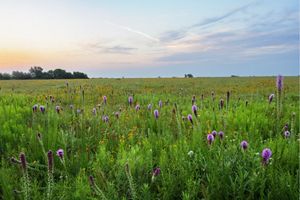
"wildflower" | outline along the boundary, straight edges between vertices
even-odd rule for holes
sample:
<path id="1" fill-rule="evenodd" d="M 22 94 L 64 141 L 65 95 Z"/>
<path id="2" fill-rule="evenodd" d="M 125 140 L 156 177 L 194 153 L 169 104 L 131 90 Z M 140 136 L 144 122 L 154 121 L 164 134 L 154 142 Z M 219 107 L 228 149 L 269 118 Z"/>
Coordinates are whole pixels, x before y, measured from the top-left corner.
<path id="1" fill-rule="evenodd" d="M 158 176 L 161 172 L 160 168 L 158 167 L 154 169 L 153 172 L 153 176 Z"/>
<path id="2" fill-rule="evenodd" d="M 291 134 L 287 129 L 284 133 L 285 138 L 289 138 Z"/>
<path id="3" fill-rule="evenodd" d="M 266 148 L 264 149 L 263 150 L 261 155 L 263 159 L 263 164 L 267 164 L 272 155 L 272 151 L 268 148 Z"/>
<path id="4" fill-rule="evenodd" d="M 214 129 L 211 134 L 215 137 L 216 137 L 217 133 L 216 129 L 215 131 Z"/>
<path id="5" fill-rule="evenodd" d="M 94 187 L 95 185 L 94 177 L 91 175 L 89 177 L 89 182 L 91 187 Z"/>
<path id="6" fill-rule="evenodd" d="M 211 92 L 212 99 L 214 102 L 215 98 L 215 94 L 214 91 Z"/>
<path id="7" fill-rule="evenodd" d="M 20 153 L 20 157 L 19 155 L 20 159 L 22 168 L 24 172 L 27 170 L 27 165 L 26 158 L 24 153 Z"/>
<path id="8" fill-rule="evenodd" d="M 59 114 L 61 109 L 60 106 L 56 106 L 55 109 L 58 114 Z"/>
<path id="9" fill-rule="evenodd" d="M 129 105 L 131 106 L 133 102 L 133 98 L 134 97 L 130 96 L 128 98 Z"/>
<path id="10" fill-rule="evenodd" d="M 270 94 L 269 99 L 268 97 L 269 101 L 269 103 L 270 105 L 275 95 L 274 94 Z"/>
<path id="11" fill-rule="evenodd" d="M 193 124 L 193 122 L 192 115 L 190 113 L 187 117 L 189 121 Z"/>
<path id="12" fill-rule="evenodd" d="M 93 115 L 96 115 L 97 113 L 97 111 L 95 107 L 94 107 L 92 111 Z"/>
<path id="13" fill-rule="evenodd" d="M 32 108 L 33 112 L 36 112 L 38 107 L 38 105 L 36 103 Z"/>
<path id="14" fill-rule="evenodd" d="M 49 150 L 47 155 L 48 159 L 48 168 L 49 172 L 52 172 L 53 170 L 53 154 L 51 150 Z"/>
<path id="15" fill-rule="evenodd" d="M 58 149 L 56 153 L 59 158 L 62 159 L 63 159 L 64 154 L 64 150 L 62 149 Z"/>
<path id="16" fill-rule="evenodd" d="M 140 109 L 140 105 L 138 103 L 135 108 L 136 111 L 139 111 Z"/>
<path id="17" fill-rule="evenodd" d="M 227 99 L 227 104 L 229 104 L 230 95 L 230 91 L 227 91 L 227 96 L 226 101 Z"/>
<path id="18" fill-rule="evenodd" d="M 159 100 L 159 107 L 162 108 L 162 102 L 163 101 Z"/>
<path id="19" fill-rule="evenodd" d="M 120 113 L 119 112 L 115 112 L 115 116 L 118 120 L 119 118 Z"/>
<path id="20" fill-rule="evenodd" d="M 147 109 L 150 110 L 152 109 L 152 104 L 148 104 Z"/>
<path id="21" fill-rule="evenodd" d="M 192 111 L 197 118 L 197 106 L 195 105 L 192 106 Z"/>
<path id="22" fill-rule="evenodd" d="M 282 90 L 283 86 L 283 76 L 279 75 L 277 77 L 276 85 L 279 92 Z"/>
<path id="23" fill-rule="evenodd" d="M 214 136 L 212 134 L 208 134 L 207 137 L 208 144 L 211 145 L 214 140 Z"/>
<path id="24" fill-rule="evenodd" d="M 159 115 L 159 111 L 157 109 L 155 110 L 154 111 L 154 115 L 155 119 L 158 119 Z"/>
<path id="25" fill-rule="evenodd" d="M 191 157 L 195 154 L 194 153 L 192 150 L 188 152 L 188 156 Z"/>
<path id="26" fill-rule="evenodd" d="M 81 113 L 81 109 L 77 109 L 77 114 L 80 114 Z"/>
<path id="27" fill-rule="evenodd" d="M 103 96 L 103 101 L 105 105 L 107 102 L 107 97 L 105 96 Z"/>
<path id="28" fill-rule="evenodd" d="M 194 105 L 196 101 L 196 99 L 195 95 L 193 95 L 192 100 L 192 105 Z"/>
<path id="29" fill-rule="evenodd" d="M 102 118 L 102 121 L 106 123 L 108 123 L 109 119 L 110 118 L 106 115 L 105 114 Z"/>
<path id="30" fill-rule="evenodd" d="M 248 148 L 248 144 L 247 141 L 243 140 L 240 144 L 241 148 L 244 150 L 246 150 Z"/>
<path id="31" fill-rule="evenodd" d="M 222 98 L 220 101 L 220 109 L 223 109 L 224 105 L 224 100 Z"/>
<path id="32" fill-rule="evenodd" d="M 286 125 L 282 128 L 286 131 L 288 130 L 288 124 L 284 124 Z"/>
<path id="33" fill-rule="evenodd" d="M 223 131 L 219 131 L 218 136 L 219 134 L 220 139 L 223 139 L 224 137 L 224 132 Z"/>
<path id="34" fill-rule="evenodd" d="M 40 142 L 42 140 L 42 136 L 41 133 L 37 133 L 37 138 Z"/>
<path id="35" fill-rule="evenodd" d="M 71 104 L 70 106 L 69 106 L 71 110 L 75 107 Z"/>
<path id="36" fill-rule="evenodd" d="M 41 112 L 44 113 L 45 111 L 45 107 L 43 106 L 41 106 L 39 107 Z"/>

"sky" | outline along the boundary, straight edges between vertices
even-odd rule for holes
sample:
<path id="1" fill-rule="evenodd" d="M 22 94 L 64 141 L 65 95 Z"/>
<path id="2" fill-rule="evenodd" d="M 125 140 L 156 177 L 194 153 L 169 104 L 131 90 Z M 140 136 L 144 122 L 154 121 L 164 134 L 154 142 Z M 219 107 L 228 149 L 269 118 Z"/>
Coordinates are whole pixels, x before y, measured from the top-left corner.
<path id="1" fill-rule="evenodd" d="M 266 0 L 221 0 L 163 0 L 142 1 L 138 0 L 87 0 L 83 1 L 75 0 L 28 0 L 24 1 L 16 0 L 0 0 L 0 72 L 27 71 L 32 66 L 41 66 L 46 70 L 58 68 L 62 68 L 68 71 L 81 71 L 86 73 L 91 77 L 162 77 L 183 76 L 188 73 L 198 76 L 223 76 L 238 75 L 242 76 L 289 75 L 299 75 L 299 5 L 298 0 L 286 0 L 282 1 Z"/>

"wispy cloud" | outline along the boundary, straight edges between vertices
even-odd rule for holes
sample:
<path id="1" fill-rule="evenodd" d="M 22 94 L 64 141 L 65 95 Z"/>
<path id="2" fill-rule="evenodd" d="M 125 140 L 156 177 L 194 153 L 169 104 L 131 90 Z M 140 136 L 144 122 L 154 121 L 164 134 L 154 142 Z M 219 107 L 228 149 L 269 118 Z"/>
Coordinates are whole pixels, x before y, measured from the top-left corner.
<path id="1" fill-rule="evenodd" d="M 151 36 L 148 34 L 138 30 L 133 29 L 129 27 L 125 26 L 110 22 L 110 21 L 105 20 L 105 23 L 127 31 L 138 35 L 143 37 L 151 41 L 155 42 L 159 42 L 159 39 L 156 38 Z"/>
<path id="2" fill-rule="evenodd" d="M 132 54 L 137 48 L 127 46 L 119 45 L 110 45 L 99 42 L 95 43 L 91 43 L 84 45 L 84 47 L 83 48 L 87 50 L 95 53 L 112 54 Z"/>

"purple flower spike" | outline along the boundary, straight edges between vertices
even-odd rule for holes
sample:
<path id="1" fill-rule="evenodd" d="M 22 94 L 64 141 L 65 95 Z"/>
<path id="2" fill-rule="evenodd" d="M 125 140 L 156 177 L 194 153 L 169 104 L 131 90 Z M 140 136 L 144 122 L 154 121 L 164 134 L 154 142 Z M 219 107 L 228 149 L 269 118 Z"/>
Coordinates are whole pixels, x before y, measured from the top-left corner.
<path id="1" fill-rule="evenodd" d="M 115 112 L 115 116 L 118 120 L 119 119 L 120 113 L 119 112 Z"/>
<path id="2" fill-rule="evenodd" d="M 163 101 L 159 100 L 159 107 L 162 108 L 162 102 Z"/>
<path id="3" fill-rule="evenodd" d="M 220 139 L 223 139 L 224 137 L 224 132 L 223 131 L 219 131 L 218 136 L 219 134 Z"/>
<path id="4" fill-rule="evenodd" d="M 220 101 L 220 109 L 223 109 L 224 105 L 224 100 L 222 98 Z"/>
<path id="5" fill-rule="evenodd" d="M 285 138 L 289 138 L 291 134 L 287 129 L 284 133 Z"/>
<path id="6" fill-rule="evenodd" d="M 214 129 L 211 134 L 215 137 L 216 137 L 217 133 L 216 129 L 215 131 Z"/>
<path id="7" fill-rule="evenodd" d="M 214 136 L 212 134 L 208 134 L 207 137 L 208 144 L 211 145 L 214 140 Z"/>
<path id="8" fill-rule="evenodd" d="M 285 124 L 284 129 L 286 131 L 287 131 L 289 126 L 287 125 L 289 124 Z"/>
<path id="9" fill-rule="evenodd" d="M 108 123 L 109 119 L 110 118 L 106 115 L 105 114 L 102 118 L 102 121 L 106 123 Z"/>
<path id="10" fill-rule="evenodd" d="M 37 112 L 38 105 L 36 103 L 32 108 L 33 112 Z"/>
<path id="11" fill-rule="evenodd" d="M 152 109 L 152 104 L 148 104 L 147 109 L 150 110 Z"/>
<path id="12" fill-rule="evenodd" d="M 192 115 L 190 113 L 187 117 L 189 121 L 193 124 L 193 122 Z"/>
<path id="13" fill-rule="evenodd" d="M 192 111 L 197 118 L 197 110 L 198 110 L 196 105 L 193 105 L 192 107 Z"/>
<path id="14" fill-rule="evenodd" d="M 140 105 L 138 103 L 135 108 L 136 111 L 139 111 L 140 109 Z"/>
<path id="15" fill-rule="evenodd" d="M 61 109 L 60 106 L 56 106 L 55 109 L 58 114 L 59 114 Z"/>
<path id="16" fill-rule="evenodd" d="M 196 101 L 196 99 L 195 95 L 193 95 L 192 100 L 192 105 L 194 105 Z"/>
<path id="17" fill-rule="evenodd" d="M 130 106 L 132 105 L 133 101 L 133 97 L 131 96 L 128 97 L 128 102 Z"/>
<path id="18" fill-rule="evenodd" d="M 96 107 L 95 109 L 94 107 L 92 111 L 93 115 L 96 115 L 97 113 Z"/>
<path id="19" fill-rule="evenodd" d="M 248 144 L 247 141 L 243 140 L 240 144 L 241 148 L 244 150 L 246 150 L 248 148 Z"/>
<path id="20" fill-rule="evenodd" d="M 154 169 L 153 172 L 153 176 L 158 176 L 161 172 L 160 168 L 158 167 Z"/>
<path id="21" fill-rule="evenodd" d="M 91 175 L 89 177 L 89 182 L 91 187 L 94 187 L 95 185 L 94 177 Z"/>
<path id="22" fill-rule="evenodd" d="M 103 96 L 103 101 L 105 105 L 107 102 L 107 97 L 105 96 Z"/>
<path id="23" fill-rule="evenodd" d="M 269 99 L 269 105 L 271 103 L 275 95 L 274 94 L 270 94 Z"/>
<path id="24" fill-rule="evenodd" d="M 279 92 L 281 92 L 281 91 L 283 87 L 283 76 L 279 75 L 277 77 L 276 85 Z"/>
<path id="25" fill-rule="evenodd" d="M 20 157 L 19 155 L 20 159 L 22 168 L 25 173 L 27 169 L 27 164 L 25 154 L 24 153 L 20 153 Z"/>
<path id="26" fill-rule="evenodd" d="M 43 106 L 38 107 L 40 108 L 41 113 L 45 113 L 45 107 Z"/>
<path id="27" fill-rule="evenodd" d="M 53 170 L 53 154 L 51 150 L 49 150 L 47 155 L 48 159 L 48 169 L 51 174 Z"/>
<path id="28" fill-rule="evenodd" d="M 265 148 L 262 152 L 261 157 L 262 155 L 263 160 L 263 164 L 267 164 L 272 155 L 272 151 L 268 148 Z"/>
<path id="29" fill-rule="evenodd" d="M 159 115 L 159 111 L 157 109 L 155 110 L 154 111 L 154 115 L 155 119 L 158 119 Z"/>
<path id="30" fill-rule="evenodd" d="M 63 159 L 64 154 L 64 150 L 62 149 L 58 149 L 56 153 L 57 153 L 57 156 L 61 159 Z"/>

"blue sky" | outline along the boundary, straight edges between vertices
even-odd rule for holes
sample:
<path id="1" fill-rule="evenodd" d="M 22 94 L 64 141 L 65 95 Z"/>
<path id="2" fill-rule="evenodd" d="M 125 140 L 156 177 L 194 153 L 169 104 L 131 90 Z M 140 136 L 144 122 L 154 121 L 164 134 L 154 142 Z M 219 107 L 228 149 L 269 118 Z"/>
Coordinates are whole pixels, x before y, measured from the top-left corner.
<path id="1" fill-rule="evenodd" d="M 19 1 L 15 0 L 5 1 L 0 0 L 0 22 L 1 26 L 0 39 L 0 72 L 9 72 L 16 70 L 26 70 L 31 66 L 40 66 L 49 69 L 60 67 L 70 71 L 78 70 L 85 72 L 91 77 L 155 77 L 182 76 L 186 73 L 191 73 L 196 76 L 265 75 L 299 75 L 299 5 L 297 0 L 274 1 L 268 0 L 254 1 L 212 0 L 208 1 L 196 0 L 177 1 L 165 0 L 140 1 L 136 0 L 120 1 L 122 0 L 98 1 L 94 0 L 78 1 L 55 0 L 51 1 Z"/>

